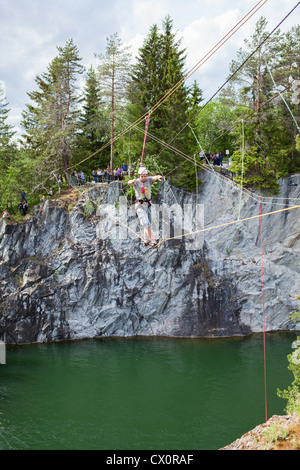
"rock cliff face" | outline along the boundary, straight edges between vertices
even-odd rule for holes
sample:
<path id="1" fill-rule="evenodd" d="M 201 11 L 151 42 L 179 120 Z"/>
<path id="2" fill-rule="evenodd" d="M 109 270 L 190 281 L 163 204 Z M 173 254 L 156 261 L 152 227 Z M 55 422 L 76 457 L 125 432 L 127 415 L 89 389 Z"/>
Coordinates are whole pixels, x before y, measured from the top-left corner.
<path id="1" fill-rule="evenodd" d="M 10 343 L 24 343 L 109 336 L 160 335 L 191 337 L 203 337 L 244 335 L 263 330 L 261 250 L 259 218 L 206 231 L 194 236 L 166 240 L 153 249 L 144 248 L 139 235 L 137 220 L 130 209 L 128 215 L 121 184 L 113 183 L 109 186 L 96 186 L 82 193 L 78 202 L 71 212 L 58 200 L 49 200 L 42 206 L 37 206 L 30 217 L 21 225 L 0 221 L 0 340 Z M 179 233 L 178 222 L 181 208 L 185 233 L 200 228 L 203 221 L 206 229 L 232 221 L 259 215 L 259 204 L 250 194 L 234 188 L 228 179 L 205 173 L 197 195 L 178 190 L 165 183 L 161 184 L 160 192 L 152 209 L 156 211 L 157 232 L 163 240 Z M 299 209 L 263 217 L 263 239 L 265 322 L 267 331 L 293 329 L 299 329 L 300 325 L 294 325 L 288 317 L 290 312 L 299 308 L 295 295 L 300 295 L 300 226 Z M 281 181 L 280 199 L 271 198 L 262 207 L 263 213 L 281 209 L 286 204 L 300 203 L 288 198 L 300 198 L 300 176 L 295 176 L 292 181 L 299 186 L 289 186 L 290 179 Z M 194 214 L 198 207 L 198 220 Z"/>

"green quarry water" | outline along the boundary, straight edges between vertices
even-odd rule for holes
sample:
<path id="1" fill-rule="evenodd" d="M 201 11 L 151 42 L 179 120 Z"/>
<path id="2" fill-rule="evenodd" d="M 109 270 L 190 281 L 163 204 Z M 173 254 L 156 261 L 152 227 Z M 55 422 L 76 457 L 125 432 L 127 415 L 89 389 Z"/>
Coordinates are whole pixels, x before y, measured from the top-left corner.
<path id="1" fill-rule="evenodd" d="M 215 450 L 230 443 L 265 420 L 263 341 L 262 334 L 244 338 L 224 339 L 180 339 L 158 338 L 108 339 L 6 347 L 6 364 L 0 366 L 0 449 L 5 450 L 51 450 L 55 449 L 102 450 Z M 286 356 L 292 351 L 292 343 L 298 335 L 289 333 L 268 334 L 266 340 L 268 418 L 275 414 L 284 414 L 285 401 L 277 397 L 277 388 L 286 388 L 292 381 Z"/>

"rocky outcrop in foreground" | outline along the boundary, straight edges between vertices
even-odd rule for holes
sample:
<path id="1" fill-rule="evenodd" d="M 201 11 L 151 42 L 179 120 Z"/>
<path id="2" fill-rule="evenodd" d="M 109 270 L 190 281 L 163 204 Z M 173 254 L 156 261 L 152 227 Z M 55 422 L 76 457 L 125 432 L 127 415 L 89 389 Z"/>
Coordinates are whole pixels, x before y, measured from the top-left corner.
<path id="1" fill-rule="evenodd" d="M 252 430 L 243 435 L 243 436 L 227 446 L 219 450 L 296 450 L 300 450 L 300 426 L 299 417 L 295 414 L 292 415 L 280 416 L 275 415 L 267 421 L 267 422 L 257 426 Z"/>
<path id="2" fill-rule="evenodd" d="M 0 340 L 10 343 L 25 343 L 110 336 L 163 335 L 185 337 L 211 337 L 243 335 L 262 331 L 261 248 L 259 218 L 207 231 L 198 235 L 168 240 L 153 249 L 145 248 L 141 242 L 137 220 L 131 210 L 124 216 L 124 195 L 121 183 L 112 183 L 109 187 L 100 185 L 83 192 L 73 209 L 63 198 L 50 200 L 35 209 L 22 225 L 0 220 Z M 300 325 L 294 325 L 287 315 L 298 308 L 298 303 L 294 296 L 300 294 L 300 226 L 299 209 L 263 217 L 265 305 L 266 331 L 300 329 Z M 246 192 L 240 200 L 240 192 L 226 180 L 205 173 L 197 195 L 181 191 L 163 182 L 155 206 L 159 239 L 170 238 L 177 233 L 181 207 L 184 214 L 184 228 L 186 232 L 201 228 L 201 220 L 207 228 L 259 214 L 259 204 Z M 292 205 L 292 198 L 300 197 L 300 176 L 296 178 L 298 186 L 290 186 L 288 180 L 281 181 L 280 202 Z M 278 200 L 270 198 L 263 208 L 264 213 L 279 209 Z M 195 209 L 204 217 L 196 219 Z"/>

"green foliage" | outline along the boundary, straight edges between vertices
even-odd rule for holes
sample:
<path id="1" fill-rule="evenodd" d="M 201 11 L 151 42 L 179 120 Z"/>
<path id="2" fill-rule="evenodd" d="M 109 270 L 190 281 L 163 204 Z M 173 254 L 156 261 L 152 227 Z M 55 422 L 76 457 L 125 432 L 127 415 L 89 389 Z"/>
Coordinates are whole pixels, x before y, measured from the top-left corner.
<path id="1" fill-rule="evenodd" d="M 85 169 L 91 171 L 99 167 L 106 168 L 109 158 L 109 149 L 106 149 L 100 153 L 96 152 L 106 143 L 109 132 L 109 118 L 102 96 L 96 73 L 92 66 L 87 73 L 85 86 L 82 101 L 82 111 L 78 121 L 78 127 L 74 152 L 73 168 L 77 169 L 76 163 L 88 158 L 84 164 Z M 95 154 L 93 158 L 89 158 L 91 154 Z"/>
<path id="2" fill-rule="evenodd" d="M 13 139 L 15 132 L 7 122 L 9 114 L 8 104 L 4 96 L 4 91 L 0 88 L 0 204 L 1 210 L 8 209 L 11 213 L 17 210 L 17 206 L 20 199 L 21 191 L 28 180 L 32 163 L 30 159 L 24 151 L 19 151 Z"/>
<path id="3" fill-rule="evenodd" d="M 297 413 L 300 417 L 300 338 L 299 336 L 294 344 L 294 351 L 287 356 L 289 364 L 288 369 L 292 372 L 294 379 L 291 385 L 286 389 L 282 391 L 278 389 L 277 392 L 278 396 L 286 400 L 287 400 L 286 411 L 288 414 Z M 300 311 L 291 313 L 294 322 L 300 321 Z M 300 301 L 300 296 L 298 298 Z"/>
<path id="4" fill-rule="evenodd" d="M 13 213 L 17 211 L 17 207 L 21 197 L 21 191 L 24 189 L 28 195 L 32 187 L 33 181 L 32 176 L 32 172 L 34 164 L 33 162 L 25 152 L 15 150 L 14 157 L 6 166 L 5 172 L 0 172 L 0 203 L 3 208 L 8 208 L 9 211 Z"/>
<path id="5" fill-rule="evenodd" d="M 51 62 L 46 72 L 35 79 L 39 89 L 28 94 L 33 103 L 26 106 L 23 116 L 23 125 L 27 133 L 24 137 L 28 149 L 32 152 L 36 162 L 36 175 L 42 182 L 52 171 L 56 172 L 63 168 L 65 172 L 69 171 L 72 156 L 75 142 L 76 125 L 78 114 L 77 78 L 79 74 L 83 73 L 84 68 L 80 65 L 80 59 L 77 48 L 70 39 L 64 47 L 57 47 L 59 53 Z"/>
<path id="6" fill-rule="evenodd" d="M 267 22 L 264 18 L 259 18 L 253 36 L 245 40 L 245 49 L 240 49 L 237 55 L 237 59 L 231 63 L 231 72 L 235 72 L 227 89 L 223 90 L 221 100 L 237 110 L 243 102 L 243 115 L 239 117 L 245 120 L 245 149 L 244 162 L 242 160 L 242 133 L 241 126 L 237 127 L 236 135 L 237 137 L 232 170 L 238 174 L 237 180 L 240 181 L 242 177 L 242 164 L 244 163 L 244 169 L 243 179 L 246 186 L 268 190 L 276 193 L 278 186 L 276 179 L 286 176 L 297 169 L 297 153 L 295 143 L 297 130 L 290 113 L 290 110 L 297 115 L 295 106 L 291 101 L 291 96 L 286 97 L 289 107 L 289 111 L 281 98 L 275 99 L 279 89 L 274 84 L 274 77 L 278 84 L 289 88 L 291 79 L 296 80 L 299 74 L 299 55 L 300 49 L 299 36 L 300 32 L 299 28 L 281 36 L 279 31 L 266 41 L 263 46 L 258 47 L 268 34 L 266 30 Z"/>
<path id="7" fill-rule="evenodd" d="M 96 212 L 96 208 L 94 203 L 90 200 L 87 200 L 84 204 L 83 206 L 84 212 L 85 217 L 89 217 L 95 213 Z"/>
<path id="8" fill-rule="evenodd" d="M 83 92 L 79 93 L 79 79 L 83 71 L 78 51 L 72 40 L 67 41 L 64 47 L 58 47 L 57 56 L 52 60 L 44 73 L 35 78 L 37 89 L 28 93 L 30 100 L 23 113 L 24 139 L 19 148 L 14 141 L 14 131 L 8 123 L 9 109 L 2 90 L 0 90 L 0 202 L 3 207 L 15 208 L 21 189 L 25 189 L 31 201 L 38 194 L 56 183 L 59 174 L 74 168 L 90 176 L 92 169 L 106 168 L 110 161 L 115 167 L 125 163 L 140 163 L 145 129 L 144 121 L 123 135 L 123 131 L 152 110 L 144 158 L 151 174 L 162 174 L 170 178 L 173 184 L 192 191 L 198 187 L 201 169 L 199 155 L 201 148 L 213 153 L 229 151 L 233 161 L 232 170 L 238 183 L 243 180 L 243 185 L 274 193 L 278 190 L 277 179 L 300 170 L 299 109 L 292 99 L 294 94 L 290 83 L 300 78 L 300 27 L 296 26 L 284 35 L 278 32 L 258 47 L 267 34 L 267 20 L 260 18 L 251 37 L 247 38 L 230 66 L 231 81 L 218 98 L 203 106 L 202 91 L 196 81 L 189 87 L 184 80 L 186 53 L 173 27 L 173 22 L 168 15 L 163 21 L 161 30 L 153 24 L 131 67 L 131 56 L 116 33 L 108 38 L 106 53 L 95 55 L 101 61 L 95 70 L 89 67 Z M 275 82 L 283 91 L 288 108 L 279 95 Z M 179 85 L 176 92 L 169 94 L 173 87 Z M 268 70 L 272 70 L 274 82 Z M 244 120 L 244 134 L 241 124 Z M 158 185 L 153 188 L 154 195 Z"/>
<path id="9" fill-rule="evenodd" d="M 108 38 L 107 39 L 107 43 L 106 54 L 95 54 L 100 60 L 100 64 L 98 67 L 98 72 L 100 81 L 102 88 L 101 94 L 106 104 L 106 109 L 108 118 L 110 125 L 110 167 L 112 171 L 115 166 L 114 154 L 116 118 L 123 113 L 124 104 L 129 80 L 131 55 L 129 51 L 130 47 L 123 45 L 117 33 L 116 33 Z"/>
<path id="10" fill-rule="evenodd" d="M 181 162 L 175 172 L 167 173 L 170 174 L 170 182 L 176 186 L 180 187 L 189 191 L 194 191 L 200 183 L 199 176 L 200 170 L 201 172 L 201 167 L 199 155 L 198 155 L 191 159 L 187 161 Z"/>
<path id="11" fill-rule="evenodd" d="M 15 131 L 11 128 L 13 127 L 7 123 L 8 116 L 10 111 L 8 107 L 8 104 L 4 95 L 4 91 L 0 86 L 0 152 L 4 151 L 6 152 L 8 147 L 11 145 L 11 141 L 14 135 L 15 135 Z"/>
<path id="12" fill-rule="evenodd" d="M 241 184 L 243 180 L 243 185 L 249 186 L 254 188 L 258 187 L 266 191 L 273 193 L 277 193 L 279 188 L 275 171 L 268 167 L 268 160 L 262 155 L 257 147 L 250 147 L 243 154 L 241 150 L 235 151 L 232 156 L 232 160 L 233 162 L 229 170 L 237 174 L 234 179 Z"/>
<path id="13" fill-rule="evenodd" d="M 155 155 L 158 163 L 163 163 L 169 171 L 174 170 L 181 161 L 183 157 L 178 157 L 177 153 L 164 144 L 168 144 L 187 155 L 193 152 L 196 146 L 195 141 L 189 128 L 186 123 L 192 112 L 197 109 L 202 98 L 200 89 L 194 85 L 190 90 L 184 83 L 185 51 L 181 49 L 181 40 L 177 40 L 170 17 L 165 17 L 161 32 L 156 25 L 152 26 L 141 48 L 133 69 L 132 78 L 128 94 L 128 112 L 129 120 L 133 122 L 149 112 L 159 101 L 160 105 L 151 116 L 149 128 L 149 133 L 145 155 Z M 167 99 L 169 91 L 180 82 L 182 83 L 172 95 Z M 140 134 L 132 135 L 132 145 L 136 138 L 141 142 Z"/>
<path id="14" fill-rule="evenodd" d="M 199 114 L 196 120 L 196 125 L 198 133 L 198 139 L 200 147 L 199 151 L 202 149 L 211 153 L 217 153 L 221 151 L 229 150 L 231 155 L 235 148 L 236 134 L 226 131 L 232 127 L 237 119 L 239 114 L 239 110 L 224 103 L 218 100 L 216 100 L 207 104 Z"/>

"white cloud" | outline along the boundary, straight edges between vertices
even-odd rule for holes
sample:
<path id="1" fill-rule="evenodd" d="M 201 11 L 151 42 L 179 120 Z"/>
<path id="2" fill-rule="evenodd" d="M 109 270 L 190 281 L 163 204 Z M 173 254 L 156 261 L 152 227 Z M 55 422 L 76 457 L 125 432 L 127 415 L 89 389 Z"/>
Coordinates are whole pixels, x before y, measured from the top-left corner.
<path id="1" fill-rule="evenodd" d="M 169 0 L 153 0 L 149 1 L 133 0 L 131 3 L 131 7 L 129 13 L 132 18 L 132 22 L 134 26 L 134 29 L 136 29 L 144 34 L 148 32 L 150 26 L 156 24 L 160 25 L 162 19 L 168 14 L 169 10 Z"/>
<path id="2" fill-rule="evenodd" d="M 212 89 L 212 83 L 215 85 L 221 85 L 217 77 L 224 78 L 225 68 L 228 72 L 230 62 L 236 47 L 232 38 L 226 41 L 227 35 L 237 24 L 239 16 L 239 11 L 235 9 L 216 16 L 209 18 L 202 16 L 194 21 L 183 30 L 183 45 L 187 51 L 187 67 L 189 71 L 195 66 L 197 70 L 191 79 L 196 79 L 200 81 L 200 86 L 205 92 L 207 88 Z"/>
<path id="3" fill-rule="evenodd" d="M 131 40 L 126 43 L 126 46 L 130 46 L 130 51 L 132 55 L 133 61 L 135 57 L 137 57 L 139 50 L 142 46 L 145 38 L 145 35 L 140 34 L 136 34 L 133 38 L 129 39 Z"/>

